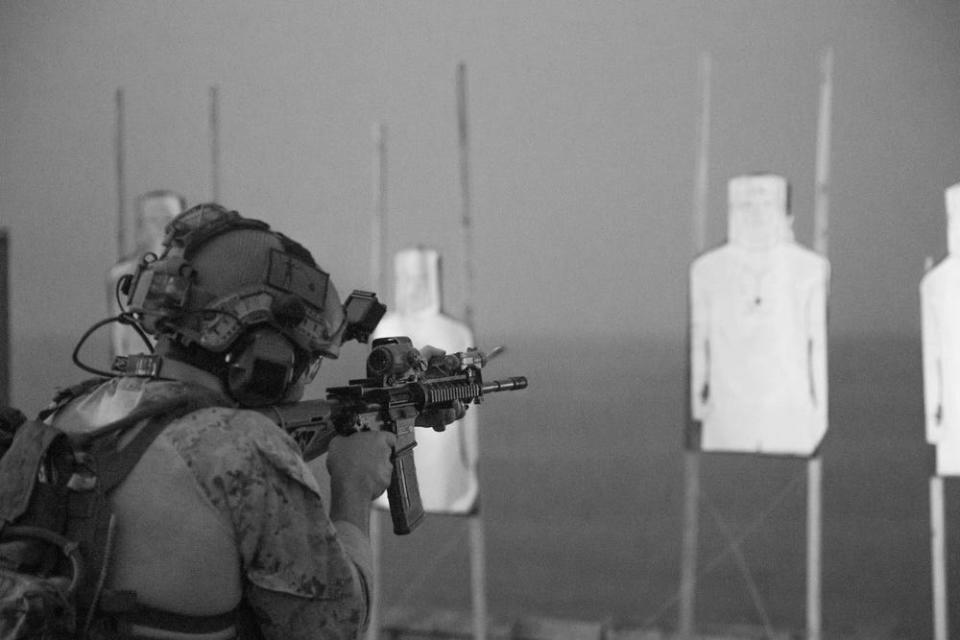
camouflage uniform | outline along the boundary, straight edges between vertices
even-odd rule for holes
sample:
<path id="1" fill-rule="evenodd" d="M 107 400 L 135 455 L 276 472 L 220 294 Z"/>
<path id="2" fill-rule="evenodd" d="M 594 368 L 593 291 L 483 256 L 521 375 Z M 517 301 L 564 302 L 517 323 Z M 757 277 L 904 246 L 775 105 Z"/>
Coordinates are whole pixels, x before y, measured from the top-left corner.
<path id="1" fill-rule="evenodd" d="M 205 610 L 224 603 L 203 605 L 206 593 L 178 596 L 197 586 L 187 576 L 163 577 L 164 558 L 151 558 L 150 553 L 178 555 L 168 541 L 183 530 L 191 513 L 213 525 L 204 527 L 197 544 L 212 550 L 202 557 L 219 557 L 221 566 L 199 568 L 193 580 L 202 582 L 215 574 L 226 577 L 227 588 L 214 595 L 238 600 L 241 591 L 265 638 L 350 638 L 358 636 L 366 620 L 371 551 L 365 535 L 352 524 L 330 522 L 315 479 L 290 437 L 260 413 L 234 408 L 225 397 L 220 406 L 201 409 L 172 422 L 151 445 L 135 469 L 111 497 L 118 520 L 117 551 L 110 580 L 112 588 L 135 588 L 147 605 L 192 615 L 222 612 Z M 64 408 L 53 421 L 66 431 L 86 431 L 125 415 L 142 402 L 191 392 L 188 383 L 116 377 Z M 146 544 L 124 539 L 124 531 L 145 531 L 148 537 L 158 528 L 155 539 Z M 169 522 L 170 517 L 155 518 L 164 511 L 183 514 L 181 522 Z M 224 556 L 241 566 L 224 566 Z M 197 554 L 199 550 L 188 546 L 182 553 Z M 157 585 L 164 579 L 184 584 Z M 176 490 L 184 495 L 169 495 Z"/>

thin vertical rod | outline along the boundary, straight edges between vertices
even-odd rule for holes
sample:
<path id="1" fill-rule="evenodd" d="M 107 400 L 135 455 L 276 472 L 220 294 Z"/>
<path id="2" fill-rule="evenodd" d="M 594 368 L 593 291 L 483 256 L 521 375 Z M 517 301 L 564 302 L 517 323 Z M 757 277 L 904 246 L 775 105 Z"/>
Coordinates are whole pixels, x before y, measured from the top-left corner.
<path id="1" fill-rule="evenodd" d="M 456 78 L 458 141 L 460 179 L 464 285 L 464 321 L 471 332 L 475 331 L 473 299 L 474 291 L 473 240 L 470 179 L 470 145 L 468 119 L 467 66 L 462 62 L 457 65 Z M 485 571 L 486 562 L 482 520 L 479 512 L 469 517 L 471 578 L 473 614 L 473 632 L 475 640 L 487 640 L 487 613 Z"/>
<path id="2" fill-rule="evenodd" d="M 695 603 L 699 524 L 701 459 L 699 450 L 688 448 L 684 455 L 684 516 L 681 555 L 681 577 L 678 630 L 680 638 L 692 638 L 695 631 Z M 704 53 L 701 57 L 699 67 L 699 78 L 701 105 L 697 130 L 697 153 L 694 184 L 692 237 L 694 254 L 698 255 L 705 249 L 707 242 L 707 206 L 709 154 L 709 130 L 711 106 L 711 83 L 712 67 L 710 54 Z M 692 346 L 688 344 L 688 358 Z"/>
<path id="3" fill-rule="evenodd" d="M 808 459 L 807 534 L 807 636 L 808 640 L 819 640 L 821 636 L 821 557 L 822 544 L 821 540 L 822 524 L 822 458 L 818 455 Z"/>
<path id="4" fill-rule="evenodd" d="M 372 184 L 374 195 L 372 205 L 370 281 L 380 295 L 384 295 L 387 280 L 385 266 L 387 222 L 387 153 L 386 126 L 381 123 L 373 125 L 372 134 L 374 149 L 374 160 L 372 164 Z M 383 515 L 377 507 L 372 507 L 370 515 L 370 540 L 372 555 L 372 567 L 373 575 L 370 587 L 370 614 L 366 640 L 378 640 L 380 631 L 382 612 L 382 555 Z"/>
<path id="5" fill-rule="evenodd" d="M 821 60 L 821 84 L 817 136 L 814 217 L 814 250 L 825 256 L 828 254 L 829 242 L 829 189 L 831 166 L 831 135 L 833 80 L 833 48 L 826 48 Z"/>
<path id="6" fill-rule="evenodd" d="M 833 49 L 828 47 L 821 57 L 821 78 L 818 119 L 815 176 L 814 225 L 814 249 L 822 255 L 827 256 L 829 245 L 829 198 L 833 77 Z M 807 608 L 806 615 L 807 637 L 811 640 L 821 639 L 822 619 L 821 607 L 822 603 L 822 459 L 819 454 L 808 459 L 807 516 Z"/>
<path id="7" fill-rule="evenodd" d="M 372 583 L 369 587 L 369 613 L 368 626 L 366 634 L 366 640 L 378 640 L 380 634 L 382 611 L 382 579 L 381 575 L 382 555 L 381 545 L 382 541 L 382 513 L 376 508 L 371 506 L 369 530 L 370 541 L 372 554 L 371 558 L 372 570 Z"/>
<path id="8" fill-rule="evenodd" d="M 122 260 L 128 252 L 128 230 L 126 210 L 125 142 L 125 103 L 124 92 L 122 88 L 118 88 L 115 93 L 115 116 L 114 149 L 117 204 L 117 226 L 116 230 L 117 236 L 117 259 Z"/>
<path id="9" fill-rule="evenodd" d="M 370 260 L 370 277 L 371 285 L 382 298 L 386 295 L 387 285 L 386 270 L 387 258 L 386 244 L 387 234 L 388 184 L 387 143 L 387 128 L 385 124 L 379 123 L 374 125 L 372 132 L 375 155 L 372 174 L 374 198 L 372 205 L 371 245 Z"/>
<path id="10" fill-rule="evenodd" d="M 10 389 L 10 305 L 9 276 L 9 234 L 7 228 L 0 228 L 0 406 L 10 406 L 11 402 Z"/>
<path id="11" fill-rule="evenodd" d="M 707 210 L 709 153 L 710 141 L 711 86 L 712 62 L 709 53 L 704 53 L 700 59 L 699 75 L 701 94 L 701 108 L 698 126 L 698 140 L 693 209 L 694 248 L 697 253 L 703 252 L 707 244 Z"/>
<path id="12" fill-rule="evenodd" d="M 209 123 L 211 174 L 211 194 L 213 202 L 220 202 L 221 188 L 220 118 L 219 89 L 215 85 L 209 88 Z"/>
<path id="13" fill-rule="evenodd" d="M 946 571 L 947 558 L 946 549 L 946 534 L 943 478 L 939 476 L 932 476 L 929 482 L 930 500 L 932 572 L 934 634 L 934 640 L 948 640 L 947 576 Z"/>
<path id="14" fill-rule="evenodd" d="M 474 285 L 473 240 L 470 179 L 470 145 L 468 124 L 467 77 L 466 66 L 462 62 L 458 64 L 456 77 L 457 87 L 458 146 L 459 154 L 461 205 L 461 217 L 463 252 L 464 288 L 465 301 L 464 306 L 464 318 L 467 327 L 474 331 L 474 318 L 473 299 Z"/>
<path id="15" fill-rule="evenodd" d="M 487 607 L 485 586 L 486 582 L 485 539 L 483 521 L 478 512 L 477 514 L 469 516 L 470 554 L 473 615 L 473 631 L 475 640 L 485 640 L 488 632 L 487 625 Z"/>
<path id="16" fill-rule="evenodd" d="M 931 568 L 934 640 L 948 640 L 948 636 L 947 575 L 946 531 L 943 478 L 934 474 L 929 479 L 929 496 L 931 547 Z M 929 272 L 933 267 L 935 262 L 933 256 L 926 256 L 924 263 L 924 272 Z"/>
<path id="17" fill-rule="evenodd" d="M 689 639 L 694 637 L 695 621 L 695 602 L 697 558 L 699 527 L 700 479 L 700 452 L 696 450 L 686 450 L 684 454 L 685 489 L 684 494 L 684 525 L 682 543 L 680 602 L 678 632 L 681 639 Z"/>

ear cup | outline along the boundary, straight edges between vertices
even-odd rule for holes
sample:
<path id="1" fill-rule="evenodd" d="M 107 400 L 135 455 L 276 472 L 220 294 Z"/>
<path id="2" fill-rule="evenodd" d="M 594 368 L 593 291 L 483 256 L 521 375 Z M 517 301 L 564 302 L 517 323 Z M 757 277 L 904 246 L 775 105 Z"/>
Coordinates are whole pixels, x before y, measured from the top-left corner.
<path id="1" fill-rule="evenodd" d="M 293 345 L 279 333 L 271 329 L 257 329 L 240 339 L 227 358 L 226 384 L 229 394 L 243 406 L 264 406 L 282 401 L 290 387 L 295 381 L 296 359 L 296 351 Z"/>

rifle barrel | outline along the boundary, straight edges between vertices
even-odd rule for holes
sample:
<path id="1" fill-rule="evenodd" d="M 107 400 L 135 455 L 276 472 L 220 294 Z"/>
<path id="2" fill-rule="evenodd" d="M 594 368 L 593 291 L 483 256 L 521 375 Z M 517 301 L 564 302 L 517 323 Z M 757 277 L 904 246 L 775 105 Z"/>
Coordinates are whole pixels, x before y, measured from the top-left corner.
<path id="1" fill-rule="evenodd" d="M 488 393 L 515 390 L 521 390 L 527 388 L 528 384 L 527 378 L 523 376 L 518 376 L 486 382 L 482 388 L 483 393 Z"/>

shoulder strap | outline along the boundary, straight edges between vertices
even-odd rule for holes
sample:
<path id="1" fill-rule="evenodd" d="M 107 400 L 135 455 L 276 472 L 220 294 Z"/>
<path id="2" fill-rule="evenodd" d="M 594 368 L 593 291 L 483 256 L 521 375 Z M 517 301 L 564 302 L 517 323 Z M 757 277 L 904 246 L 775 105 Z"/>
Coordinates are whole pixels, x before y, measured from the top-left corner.
<path id="1" fill-rule="evenodd" d="M 41 411 L 37 419 L 29 420 L 17 409 L 6 407 L 0 410 L 0 444 L 3 448 L 0 458 L 0 527 L 22 516 L 28 509 L 36 484 L 41 465 L 50 447 L 63 436 L 62 430 L 42 422 L 50 415 L 77 397 L 86 393 L 104 382 L 105 378 L 91 378 L 66 388 L 58 390 L 49 406 Z"/>
<path id="2" fill-rule="evenodd" d="M 144 408 L 134 412 L 123 419 L 102 428 L 97 435 L 103 436 L 95 441 L 92 452 L 96 461 L 99 490 L 106 495 L 123 481 L 158 435 L 174 420 L 186 401 L 180 399 Z M 127 430 L 144 420 L 148 422 L 134 435 L 133 439 L 118 449 L 118 438 Z M 106 437 L 112 433 L 114 437 Z"/>
<path id="3" fill-rule="evenodd" d="M 60 430 L 39 421 L 27 420 L 18 429 L 10 447 L 0 459 L 0 525 L 14 521 L 27 511 L 36 484 L 40 466 L 48 449 L 63 434 Z"/>
<path id="4" fill-rule="evenodd" d="M 222 398 L 215 392 L 203 389 L 190 389 L 183 387 L 180 395 L 170 398 L 146 401 L 128 415 L 113 422 L 87 432 L 69 434 L 71 441 L 75 446 L 82 447 L 101 436 L 116 432 L 118 436 L 127 429 L 149 418 L 162 415 L 170 421 L 202 408 L 217 406 L 223 403 Z"/>
<path id="5" fill-rule="evenodd" d="M 99 610 L 114 620 L 125 611 L 137 608 L 135 594 L 103 592 L 102 587 L 109 567 L 113 535 L 112 517 L 108 496 L 129 474 L 155 439 L 172 421 L 197 409 L 218 404 L 216 396 L 199 391 L 188 390 L 179 397 L 146 403 L 123 418 L 93 431 L 70 436 L 74 446 L 88 451 L 97 479 L 92 491 L 74 494 L 69 527 L 73 537 L 79 541 L 91 570 L 80 591 L 78 600 L 86 613 L 88 626 L 93 622 L 91 616 L 102 596 L 108 600 L 127 603 L 115 611 Z M 147 421 L 130 440 L 120 447 L 120 438 L 129 429 Z"/>
<path id="6" fill-rule="evenodd" d="M 97 378 L 90 378 L 65 388 L 58 389 L 49 405 L 39 412 L 37 420 L 45 421 L 49 416 L 57 411 L 73 400 L 88 393 L 98 386 L 106 382 L 108 378 L 99 377 Z"/>

